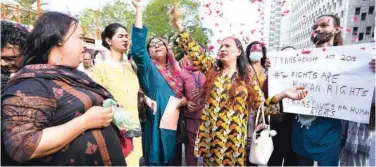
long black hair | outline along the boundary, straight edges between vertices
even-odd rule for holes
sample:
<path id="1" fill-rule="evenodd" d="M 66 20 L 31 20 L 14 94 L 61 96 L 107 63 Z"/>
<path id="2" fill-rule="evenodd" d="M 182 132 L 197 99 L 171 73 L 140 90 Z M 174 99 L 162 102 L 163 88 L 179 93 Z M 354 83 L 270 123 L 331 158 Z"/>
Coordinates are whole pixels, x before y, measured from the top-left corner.
<path id="1" fill-rule="evenodd" d="M 102 45 L 108 49 L 110 50 L 110 47 L 106 40 L 107 38 L 112 39 L 112 38 L 115 34 L 119 28 L 123 28 L 128 32 L 126 28 L 126 27 L 121 24 L 117 23 L 113 23 L 106 26 L 106 27 L 102 33 L 101 35 L 102 41 Z"/>
<path id="2" fill-rule="evenodd" d="M 265 69 L 266 56 L 267 52 L 267 48 L 263 45 L 261 45 L 261 42 L 257 41 L 255 41 L 251 43 L 247 46 L 246 51 L 246 58 L 249 64 L 251 64 L 251 61 L 249 55 L 250 57 L 250 52 L 252 48 L 252 46 L 258 44 L 262 46 L 262 55 L 263 55 L 261 59 L 261 64 Z"/>
<path id="3" fill-rule="evenodd" d="M 48 64 L 48 56 L 52 48 L 56 46 L 61 42 L 63 42 L 65 36 L 68 32 L 71 26 L 75 24 L 75 30 L 78 25 L 78 20 L 68 15 L 62 13 L 56 12 L 48 12 L 41 15 L 34 25 L 33 31 L 29 35 L 26 41 L 26 44 L 21 54 L 24 56 L 24 60 L 22 63 L 22 67 L 32 64 Z M 73 33 L 69 34 L 69 38 Z"/>
<path id="4" fill-rule="evenodd" d="M 248 90 L 248 97 L 249 95 L 248 102 L 250 106 L 252 106 L 252 102 L 251 101 L 253 98 L 255 94 L 251 89 L 252 85 L 251 80 L 251 72 L 249 64 L 245 55 L 243 47 L 240 40 L 237 38 L 231 37 L 227 37 L 234 40 L 236 44 L 236 47 L 240 50 L 241 54 L 238 56 L 236 61 L 237 65 L 238 75 L 235 79 L 235 80 L 231 86 L 229 94 L 229 102 L 231 103 L 235 102 L 235 99 L 238 87 L 244 82 L 246 87 Z M 207 79 L 205 83 L 204 88 L 203 96 L 207 98 L 209 97 L 210 91 L 214 89 L 215 82 L 220 73 L 223 69 L 223 64 L 220 60 L 216 60 L 216 68 L 213 69 L 208 72 L 206 79 Z"/>
<path id="5" fill-rule="evenodd" d="M 239 74 L 243 81 L 244 79 L 245 81 L 246 76 L 249 75 L 250 70 L 249 70 L 246 56 L 245 55 L 243 47 L 241 42 L 238 38 L 232 37 L 227 37 L 234 40 L 238 49 L 242 52 L 241 53 L 238 57 L 237 60 L 237 69 Z M 217 66 L 219 69 L 223 69 L 223 65 L 221 61 L 219 60 L 217 60 Z"/>

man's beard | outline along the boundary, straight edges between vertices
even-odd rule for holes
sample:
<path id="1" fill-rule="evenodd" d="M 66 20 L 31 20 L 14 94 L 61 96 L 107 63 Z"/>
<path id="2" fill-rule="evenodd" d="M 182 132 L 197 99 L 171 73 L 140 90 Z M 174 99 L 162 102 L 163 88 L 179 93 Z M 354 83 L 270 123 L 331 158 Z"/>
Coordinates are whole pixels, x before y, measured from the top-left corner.
<path id="1" fill-rule="evenodd" d="M 312 35 L 311 37 L 311 41 L 316 45 L 320 45 L 328 42 L 333 38 L 334 34 L 329 32 L 323 32 L 321 33 L 317 33 Z"/>

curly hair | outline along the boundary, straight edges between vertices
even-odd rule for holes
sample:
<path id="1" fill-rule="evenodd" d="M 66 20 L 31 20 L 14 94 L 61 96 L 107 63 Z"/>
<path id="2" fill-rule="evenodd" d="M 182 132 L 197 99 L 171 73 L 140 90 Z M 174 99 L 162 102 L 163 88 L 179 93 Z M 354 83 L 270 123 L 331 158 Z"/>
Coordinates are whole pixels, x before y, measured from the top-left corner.
<path id="1" fill-rule="evenodd" d="M 29 34 L 27 29 L 22 25 L 17 23 L 16 24 L 8 21 L 2 20 L 1 21 L 1 48 L 3 48 L 7 45 L 6 44 L 18 45 L 21 50 L 23 48 L 26 42 L 26 39 L 28 35 Z"/>

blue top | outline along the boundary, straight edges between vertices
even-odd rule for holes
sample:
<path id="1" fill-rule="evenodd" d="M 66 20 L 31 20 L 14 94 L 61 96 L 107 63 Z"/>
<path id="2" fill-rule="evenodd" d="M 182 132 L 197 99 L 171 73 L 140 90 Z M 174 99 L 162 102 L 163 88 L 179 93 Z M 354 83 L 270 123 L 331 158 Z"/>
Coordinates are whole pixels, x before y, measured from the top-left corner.
<path id="1" fill-rule="evenodd" d="M 295 152 L 300 155 L 323 164 L 327 164 L 330 166 L 337 166 L 339 161 L 341 141 L 341 130 L 342 132 L 341 120 L 329 118 L 322 117 L 318 117 L 315 121 L 313 121 L 309 127 L 303 126 L 295 119 L 292 128 L 292 147 Z"/>
<path id="2" fill-rule="evenodd" d="M 143 152 L 145 160 L 146 166 L 151 165 L 156 165 L 161 166 L 166 164 L 170 159 L 174 157 L 175 151 L 176 135 L 176 131 L 163 129 L 159 129 L 160 122 L 170 96 L 176 97 L 176 95 L 162 75 L 159 72 L 152 62 L 150 56 L 147 51 L 146 44 L 146 38 L 148 30 L 146 27 L 140 28 L 133 27 L 132 34 L 132 42 L 131 55 L 138 68 L 138 76 L 143 90 L 146 95 L 157 103 L 157 110 L 154 116 L 152 110 L 148 109 L 147 114 L 147 121 L 142 124 L 143 135 L 142 136 Z"/>

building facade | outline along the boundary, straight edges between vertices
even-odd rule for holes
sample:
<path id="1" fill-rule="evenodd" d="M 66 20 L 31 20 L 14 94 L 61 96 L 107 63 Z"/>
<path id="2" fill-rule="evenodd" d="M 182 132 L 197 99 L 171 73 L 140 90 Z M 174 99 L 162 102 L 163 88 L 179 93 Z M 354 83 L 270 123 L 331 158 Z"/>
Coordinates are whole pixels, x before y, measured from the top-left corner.
<path id="1" fill-rule="evenodd" d="M 287 34 L 288 39 L 284 45 L 289 45 L 298 48 L 305 48 L 314 47 L 310 39 L 314 22 L 319 16 L 326 14 L 332 14 L 336 15 L 340 18 L 341 26 L 343 27 L 342 32 L 345 42 L 343 43 L 348 44 L 363 43 L 372 42 L 374 37 L 375 23 L 375 0 L 291 0 L 291 9 L 288 23 L 282 23 L 289 25 L 285 32 L 281 32 Z M 351 29 L 351 32 L 345 32 L 347 28 Z"/>
<path id="2" fill-rule="evenodd" d="M 281 15 L 283 11 L 282 2 L 281 0 L 264 0 L 261 4 L 262 10 L 263 8 L 264 18 L 262 22 L 262 27 L 261 34 L 262 32 L 263 41 L 267 44 L 268 50 L 278 50 L 281 46 L 281 25 L 282 17 Z"/>

